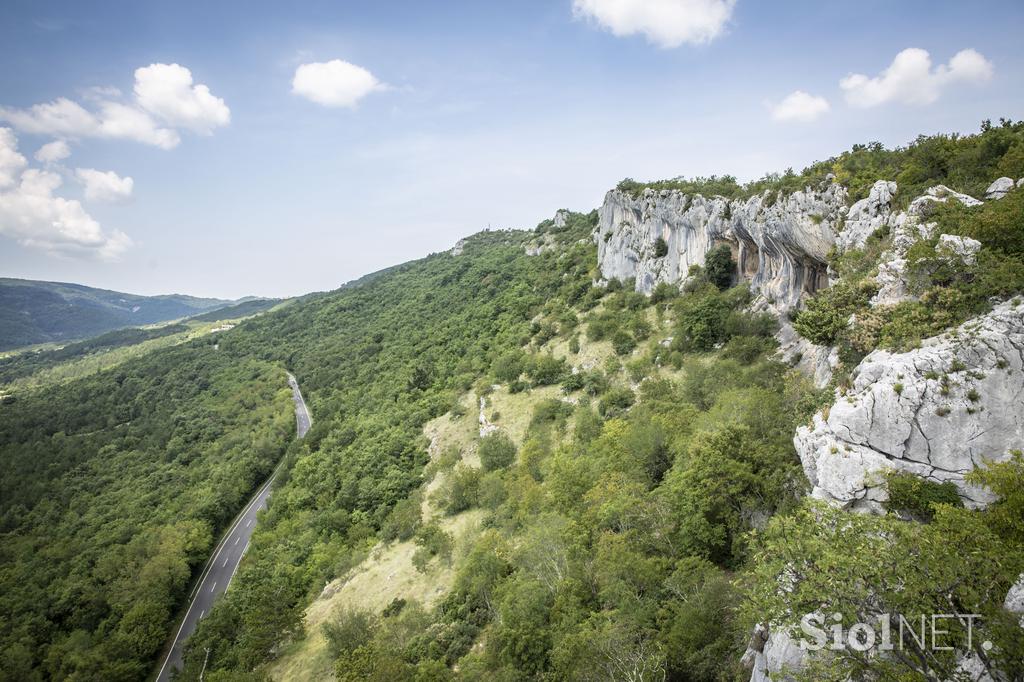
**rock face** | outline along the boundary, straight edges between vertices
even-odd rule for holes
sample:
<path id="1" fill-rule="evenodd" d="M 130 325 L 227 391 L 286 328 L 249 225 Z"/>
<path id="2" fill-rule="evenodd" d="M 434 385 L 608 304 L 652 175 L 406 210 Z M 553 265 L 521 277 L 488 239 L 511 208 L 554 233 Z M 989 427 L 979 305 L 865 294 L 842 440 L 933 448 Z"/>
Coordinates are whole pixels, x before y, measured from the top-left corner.
<path id="1" fill-rule="evenodd" d="M 805 472 L 813 487 L 813 496 L 852 510 L 880 512 L 887 497 L 882 474 L 887 470 L 906 471 L 936 482 L 953 481 L 966 505 L 975 509 L 991 502 L 990 492 L 967 484 L 963 476 L 987 460 L 1002 461 L 1024 444 L 1024 306 L 1011 301 L 998 305 L 990 313 L 963 324 L 957 330 L 922 342 L 922 347 L 905 353 L 874 351 L 859 364 L 851 391 L 833 404 L 825 417 L 817 415 L 811 428 L 799 427 L 794 441 Z"/>
<path id="2" fill-rule="evenodd" d="M 787 673 L 798 672 L 806 663 L 806 651 L 782 629 L 769 630 L 762 623 L 755 627 L 749 646 L 740 663 L 752 670 L 750 682 L 776 682 L 791 679 Z"/>
<path id="3" fill-rule="evenodd" d="M 739 275 L 750 282 L 752 289 L 779 311 L 797 306 L 803 296 L 827 285 L 827 256 L 835 241 L 835 228 L 846 211 L 846 189 L 830 182 L 816 190 L 799 191 L 772 203 L 777 196 L 767 193 L 743 201 L 686 194 L 673 190 L 656 191 L 648 189 L 636 197 L 619 190 L 608 191 L 599 212 L 599 222 L 595 235 L 601 272 L 603 279 L 636 279 L 636 290 L 649 293 L 658 282 L 678 283 L 685 278 L 692 265 L 703 265 L 705 254 L 717 244 L 728 244 L 739 267 Z M 668 248 L 663 257 L 656 254 L 659 238 Z"/>
<path id="4" fill-rule="evenodd" d="M 1024 629 L 1024 574 L 1021 574 L 1017 582 L 1010 589 L 1005 599 L 1003 607 L 1011 613 L 1020 616 L 1019 624 Z"/>
<path id="5" fill-rule="evenodd" d="M 1014 188 L 1014 181 L 1008 177 L 1001 177 L 994 181 L 987 189 L 985 195 L 985 199 L 999 199 L 1006 195 L 1010 190 Z"/>
<path id="6" fill-rule="evenodd" d="M 893 214 L 891 208 L 891 202 L 897 191 L 897 184 L 891 181 L 879 180 L 873 185 L 868 197 L 854 203 L 849 209 L 844 229 L 837 237 L 836 244 L 843 251 L 863 247 L 868 237 L 877 230 L 889 225 L 890 218 Z"/>

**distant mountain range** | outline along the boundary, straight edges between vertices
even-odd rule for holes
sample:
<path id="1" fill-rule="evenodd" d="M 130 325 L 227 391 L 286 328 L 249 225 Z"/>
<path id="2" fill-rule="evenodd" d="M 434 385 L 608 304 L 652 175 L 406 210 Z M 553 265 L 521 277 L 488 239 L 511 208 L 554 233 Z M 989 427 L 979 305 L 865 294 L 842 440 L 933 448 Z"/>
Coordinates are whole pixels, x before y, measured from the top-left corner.
<path id="1" fill-rule="evenodd" d="M 114 329 L 157 323 L 196 315 L 254 300 L 251 296 L 236 301 L 174 294 L 153 296 L 144 296 L 94 288 L 76 284 L 0 278 L 0 350 L 50 342 L 62 342 L 91 337 Z"/>

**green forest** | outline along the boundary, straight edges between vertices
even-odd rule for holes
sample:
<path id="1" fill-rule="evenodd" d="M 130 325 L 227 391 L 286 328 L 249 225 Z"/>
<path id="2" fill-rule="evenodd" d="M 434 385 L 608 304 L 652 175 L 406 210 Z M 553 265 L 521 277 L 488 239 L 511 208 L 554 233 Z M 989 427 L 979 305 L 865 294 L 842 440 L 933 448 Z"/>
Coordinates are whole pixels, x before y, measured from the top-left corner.
<path id="1" fill-rule="evenodd" d="M 2 680 L 138 680 L 150 678 L 194 578 L 222 529 L 281 460 L 282 472 L 232 586 L 188 642 L 181 680 L 235 682 L 273 679 L 313 641 L 323 641 L 327 672 L 338 680 L 621 680 L 747 681 L 751 672 L 739 663 L 756 623 L 789 623 L 815 609 L 839 612 L 847 625 L 880 608 L 902 613 L 969 612 L 985 616 L 973 637 L 995 643 L 990 655 L 1009 675 L 1024 675 L 1024 635 L 1000 605 L 1024 566 L 1024 455 L 971 475 L 999 499 L 985 511 L 971 511 L 940 485 L 893 477 L 886 516 L 850 515 L 813 502 L 792 441 L 794 430 L 831 402 L 858 360 L 875 348 L 902 349 L 1024 290 L 1022 190 L 973 209 L 946 206 L 935 215 L 945 230 L 977 238 L 984 247 L 971 271 L 940 272 L 921 251 L 912 257 L 924 296 L 886 320 L 871 325 L 865 284 L 890 236 L 877 233 L 862 250 L 833 257 L 841 284 L 818 292 L 792 322 L 806 338 L 839 346 L 843 361 L 834 383 L 823 390 L 776 356 L 778 319 L 751 311 L 752 296 L 722 247 L 680 287 L 662 284 L 646 297 L 626 281 L 597 286 L 596 212 L 568 214 L 563 226 L 547 220 L 531 231 L 486 231 L 463 240 L 460 253 L 437 253 L 245 320 L 232 330 L 149 352 L 87 377 L 26 392 L 0 405 L 0 559 Z M 666 186 L 733 196 L 802 187 L 831 173 L 859 199 L 877 178 L 900 181 L 900 201 L 939 181 L 975 194 L 1002 172 L 1024 175 L 1024 124 L 1004 122 L 970 136 L 934 136 L 894 150 L 867 144 L 808 168 L 741 187 L 731 177 L 620 185 L 627 192 Z M 408 594 L 375 609 L 346 604 L 313 628 L 306 611 L 390 548 L 411 546 L 408 576 L 448 575 L 441 595 Z M 838 656 L 824 658 L 804 673 L 807 680 L 912 680 L 920 663 L 951 678 L 957 661 L 944 651 L 925 661 Z M 315 422 L 305 439 L 296 442 L 285 369 L 296 374 Z M 0 365 L 10 378 L 34 372 L 30 356 Z M 798 588 L 779 591 L 780 575 L 799 574 Z M 462 440 L 433 437 L 457 427 L 469 434 Z M 114 347 L 129 335 L 116 335 L 98 343 Z"/>
<path id="2" fill-rule="evenodd" d="M 147 678 L 185 597 L 193 571 L 202 566 L 218 534 L 280 459 L 294 432 L 294 418 L 283 369 L 263 361 L 228 357 L 208 343 L 197 343 L 153 353 L 118 368 L 62 386 L 22 396 L 4 405 L 0 428 L 0 533 L 0 599 L 5 617 L 0 624 L 3 679 L 137 680 Z"/>

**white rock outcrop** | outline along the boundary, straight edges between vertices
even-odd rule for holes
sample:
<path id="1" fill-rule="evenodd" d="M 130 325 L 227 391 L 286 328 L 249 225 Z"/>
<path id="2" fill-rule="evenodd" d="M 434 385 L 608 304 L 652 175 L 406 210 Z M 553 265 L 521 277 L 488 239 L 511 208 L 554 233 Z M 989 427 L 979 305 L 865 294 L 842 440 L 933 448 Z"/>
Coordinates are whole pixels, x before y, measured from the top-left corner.
<path id="1" fill-rule="evenodd" d="M 649 293 L 658 282 L 678 283 L 686 277 L 691 265 L 703 266 L 706 253 L 719 243 L 729 245 L 742 277 L 778 311 L 797 305 L 803 296 L 827 285 L 827 256 L 835 241 L 835 229 L 846 212 L 846 188 L 828 181 L 816 190 L 808 189 L 781 198 L 768 192 L 743 201 L 687 194 L 674 190 L 644 190 L 638 197 L 617 189 L 607 193 L 599 212 L 599 220 L 595 236 L 601 273 L 604 279 L 636 279 L 636 290 Z M 664 241 L 667 251 L 661 256 L 657 251 L 659 239 Z"/>
<path id="2" fill-rule="evenodd" d="M 897 190 L 897 184 L 891 181 L 879 180 L 872 187 L 867 198 L 857 201 L 849 208 L 844 228 L 837 236 L 836 245 L 843 251 L 863 247 L 870 236 L 876 231 L 889 225 L 890 218 L 893 214 L 891 204 Z"/>
<path id="3" fill-rule="evenodd" d="M 911 215 L 922 217 L 928 217 L 936 203 L 944 203 L 953 198 L 968 207 L 981 205 L 983 202 L 968 195 L 955 191 L 944 185 L 936 185 L 928 189 L 925 194 L 913 200 L 910 204 L 907 212 Z"/>
<path id="4" fill-rule="evenodd" d="M 986 190 L 985 195 L 985 199 L 998 199 L 1004 197 L 1010 190 L 1014 188 L 1014 180 L 1008 177 L 1000 177 L 993 182 Z"/>
<path id="5" fill-rule="evenodd" d="M 1009 591 L 1004 601 L 1003 608 L 1009 612 L 1019 616 L 1019 625 L 1024 629 L 1024 574 L 1021 574 L 1016 582 Z"/>
<path id="6" fill-rule="evenodd" d="M 905 471 L 936 482 L 953 481 L 967 507 L 978 508 L 992 502 L 991 492 L 965 483 L 964 476 L 977 466 L 1007 459 L 1013 450 L 1024 448 L 1024 306 L 1011 301 L 997 305 L 990 313 L 969 321 L 953 331 L 923 342 L 920 348 L 900 354 L 877 349 L 866 357 L 855 370 L 855 379 L 848 395 L 838 397 L 825 416 L 816 415 L 812 427 L 799 427 L 794 442 L 815 497 L 852 510 L 880 512 L 887 497 L 883 473 L 889 470 Z"/>
<path id="7" fill-rule="evenodd" d="M 788 673 L 797 673 L 806 665 L 807 652 L 783 629 L 769 629 L 761 623 L 755 627 L 749 646 L 740 663 L 751 670 L 750 682 L 781 682 L 792 679 Z"/>

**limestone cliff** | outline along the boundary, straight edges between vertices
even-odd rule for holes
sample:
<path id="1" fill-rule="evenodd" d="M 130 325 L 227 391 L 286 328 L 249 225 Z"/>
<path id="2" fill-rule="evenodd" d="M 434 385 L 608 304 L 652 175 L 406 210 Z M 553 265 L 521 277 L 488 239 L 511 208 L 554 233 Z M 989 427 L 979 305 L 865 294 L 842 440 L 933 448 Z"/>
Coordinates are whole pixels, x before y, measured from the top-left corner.
<path id="1" fill-rule="evenodd" d="M 718 243 L 730 246 L 742 277 L 778 311 L 795 307 L 803 296 L 827 285 L 827 256 L 836 239 L 836 231 L 847 210 L 847 193 L 844 187 L 827 181 L 820 188 L 796 192 L 775 201 L 776 195 L 767 192 L 742 201 L 688 194 L 673 190 L 644 190 L 638 197 L 617 189 L 608 192 L 600 209 L 596 237 L 601 275 L 606 279 L 636 279 L 636 289 L 648 293 L 660 282 L 677 283 L 684 279 L 692 265 L 703 265 L 705 254 Z M 667 247 L 665 255 L 657 255 L 659 237 Z"/>
<path id="2" fill-rule="evenodd" d="M 825 415 L 816 415 L 813 426 L 799 428 L 794 441 L 815 497 L 852 510 L 881 511 L 886 497 L 883 473 L 889 470 L 906 471 L 937 482 L 953 481 L 967 506 L 978 507 L 991 501 L 989 492 L 966 484 L 963 476 L 987 460 L 1000 461 L 1024 444 L 1024 304 L 1012 301 L 998 305 L 993 311 L 941 336 L 924 341 L 921 347 L 901 354 L 876 349 L 859 364 L 851 390 L 832 405 Z"/>

